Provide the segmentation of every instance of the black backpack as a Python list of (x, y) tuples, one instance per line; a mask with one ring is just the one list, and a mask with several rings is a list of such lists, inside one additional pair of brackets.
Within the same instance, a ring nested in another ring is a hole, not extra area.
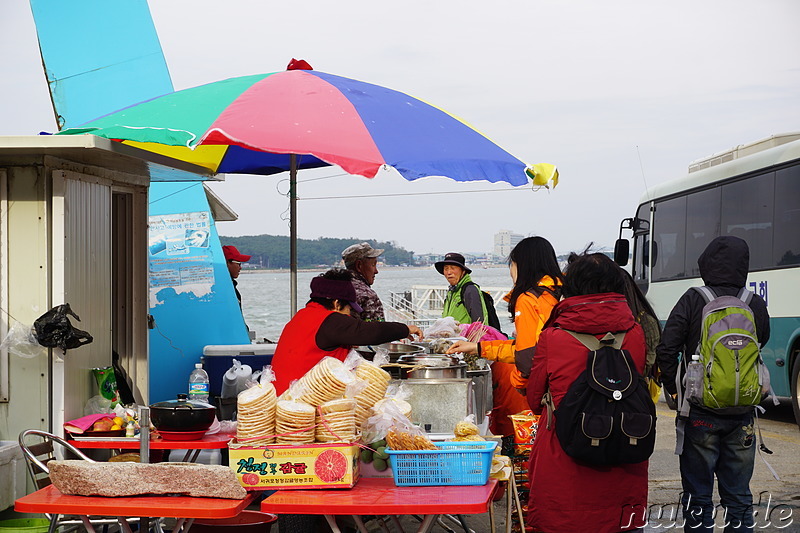
[(654, 451), (656, 412), (645, 380), (637, 370), (628, 351), (620, 349), (625, 333), (615, 335), (608, 333), (601, 341), (592, 335), (565, 330), (589, 349), (586, 368), (572, 383), (555, 412), (555, 424), (556, 434), (563, 449), (572, 458), (590, 465), (605, 466), (637, 463), (647, 460)]
[(495, 329), (504, 335), (506, 335), (502, 332), (499, 318), (497, 314), (493, 298), (488, 292), (481, 290), (479, 286), (471, 281), (464, 284), (461, 289), (462, 297), (463, 302), (463, 290), (470, 285), (475, 285), (483, 299), (487, 315), (485, 324)]

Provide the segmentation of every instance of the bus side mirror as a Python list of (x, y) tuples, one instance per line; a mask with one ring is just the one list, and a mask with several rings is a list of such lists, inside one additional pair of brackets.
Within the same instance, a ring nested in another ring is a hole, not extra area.
[(625, 266), (628, 264), (629, 254), (629, 240), (621, 238), (616, 240), (614, 248), (614, 260), (617, 264), (621, 266)]

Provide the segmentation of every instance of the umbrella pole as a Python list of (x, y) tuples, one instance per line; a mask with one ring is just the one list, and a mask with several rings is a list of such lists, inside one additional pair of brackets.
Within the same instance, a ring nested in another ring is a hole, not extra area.
[(290, 299), (290, 312), (291, 316), (295, 315), (297, 311), (297, 212), (297, 193), (296, 189), (297, 181), (297, 154), (290, 154), (290, 187), (289, 191), (290, 201)]

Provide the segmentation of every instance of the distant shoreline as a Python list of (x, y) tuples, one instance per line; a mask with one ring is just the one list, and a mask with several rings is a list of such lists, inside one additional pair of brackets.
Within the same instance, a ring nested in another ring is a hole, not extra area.
[[(423, 266), (409, 266), (387, 265), (378, 265), (379, 270), (421, 270), (434, 269), (433, 265)], [(278, 269), (260, 268), (242, 268), (241, 275), (249, 273), (289, 273), (291, 269), (285, 268)], [(335, 266), (321, 266), (310, 268), (298, 268), (298, 272), (323, 272)], [(507, 265), (501, 264), (487, 265), (486, 268), (479, 266), (472, 267), (473, 271), (487, 269), (507, 268)]]

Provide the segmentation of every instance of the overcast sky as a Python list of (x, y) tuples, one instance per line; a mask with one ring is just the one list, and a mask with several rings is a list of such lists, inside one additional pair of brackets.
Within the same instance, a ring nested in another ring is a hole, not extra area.
[[(414, 252), (491, 251), (494, 232), (505, 229), (548, 238), (560, 253), (580, 249), (589, 242), (612, 245), (621, 219), (632, 215), (646, 187), (683, 175), (690, 161), (777, 133), (800, 130), (800, 4), (797, 0), (649, 1), (551, 1), (511, 0), (488, 2), (441, 0), (400, 2), (305, 0), (301, 3), (228, 0), (150, 0), (150, 6), (175, 87), (181, 89), (234, 76), (283, 70), (292, 57), (306, 59), (315, 69), (401, 90), (460, 116), (514, 155), (529, 163), (548, 162), (558, 165), (562, 179), (554, 191), (508, 190), (506, 186), (486, 183), (464, 184), (437, 178), (410, 183), (395, 175), (380, 175), (373, 180), (352, 176), (301, 182), (342, 173), (333, 167), (300, 174), (298, 230), (300, 238), (354, 237), (392, 240)], [(28, 0), (1, 0), (0, 9), (0, 135), (34, 134), (55, 129)], [(288, 234), (285, 176), (270, 177), (230, 175), (213, 189), (239, 214), (240, 220), (218, 225), (221, 235)], [(379, 197), (318, 200), (312, 198), (383, 195)]]

